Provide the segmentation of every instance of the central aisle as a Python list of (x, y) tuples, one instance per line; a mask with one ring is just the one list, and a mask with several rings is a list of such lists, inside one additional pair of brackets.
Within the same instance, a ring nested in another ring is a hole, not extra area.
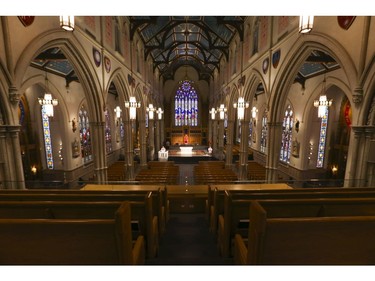
[(218, 251), (215, 236), (209, 232), (208, 222), (204, 214), (171, 214), (170, 219), (166, 227), (166, 231), (163, 235), (160, 244), (158, 258), (146, 260), (146, 264), (153, 265), (232, 265), (232, 259), (225, 259), (220, 256)]

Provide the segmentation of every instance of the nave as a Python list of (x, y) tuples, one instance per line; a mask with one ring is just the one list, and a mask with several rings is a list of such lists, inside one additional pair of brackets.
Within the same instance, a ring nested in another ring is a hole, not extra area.
[(156, 258), (146, 260), (146, 264), (151, 265), (229, 265), (233, 263), (231, 258), (225, 258), (220, 255), (217, 247), (216, 236), (209, 232), (209, 225), (206, 215), (201, 213), (181, 214), (172, 214), (166, 227), (166, 231), (162, 237), (160, 242), (158, 254)]

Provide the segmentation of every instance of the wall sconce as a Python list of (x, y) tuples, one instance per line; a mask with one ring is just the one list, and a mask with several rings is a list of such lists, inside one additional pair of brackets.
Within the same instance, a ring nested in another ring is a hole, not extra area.
[(63, 157), (62, 153), (63, 149), (62, 141), (60, 141), (59, 154), (59, 158), (63, 163)]
[(310, 161), (312, 157), (313, 151), (313, 144), (311, 141), (309, 144), (309, 151), (308, 160)]
[(60, 27), (67, 31), (73, 31), (74, 29), (74, 16), (60, 16)]
[(140, 103), (136, 101), (136, 98), (134, 97), (130, 97), (130, 100), (125, 102), (125, 107), (128, 108), (129, 108), (129, 116), (130, 120), (135, 120), (136, 118), (136, 109), (140, 107)]
[(299, 33), (309, 33), (312, 29), (313, 28), (314, 16), (300, 16), (299, 25)]
[(165, 112), (159, 107), (156, 112), (158, 116), (158, 120), (162, 120), (162, 114)]
[(31, 167), (31, 171), (33, 175), (36, 175), (37, 171), (37, 169), (35, 165)]
[(237, 103), (234, 103), (234, 108), (237, 108), (237, 115), (239, 120), (243, 120), (245, 115), (245, 108), (247, 108), (249, 107), (249, 103), (244, 101), (244, 99), (243, 97), (239, 97)]
[(216, 116), (216, 112), (217, 112), (215, 108), (213, 106), (212, 108), (209, 112), (211, 115), (211, 120), (215, 120)]
[(147, 111), (149, 115), (149, 119), (152, 120), (154, 119), (154, 115), (155, 107), (154, 109), (153, 104), (149, 104), (148, 108), (146, 108), (146, 112)]
[(258, 109), (254, 106), (251, 111), (252, 113), (252, 118), (255, 119), (258, 111)]
[(218, 107), (219, 116), (220, 120), (224, 120), (225, 116), (225, 111), (226, 113), (227, 109), (224, 105), (225, 104), (221, 104), (219, 108)]
[(333, 165), (331, 169), (333, 177), (334, 176), (336, 176), (337, 175), (338, 169), (337, 165)]

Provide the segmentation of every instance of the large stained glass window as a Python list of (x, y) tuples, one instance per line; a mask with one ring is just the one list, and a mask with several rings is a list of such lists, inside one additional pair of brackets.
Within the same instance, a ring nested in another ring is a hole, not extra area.
[(289, 163), (292, 145), (292, 139), (293, 119), (293, 111), (290, 105), (289, 104), (285, 112), (282, 127), (282, 137), (281, 144), (280, 159), (282, 162)]
[(110, 153), (112, 150), (112, 144), (111, 131), (111, 127), (110, 116), (107, 108), (105, 111), (105, 133), (106, 149), (106, 153)]
[(183, 126), (187, 125), (192, 126), (198, 126), (198, 98), (196, 90), (193, 86), (193, 82), (188, 80), (182, 80), (175, 96), (175, 126)]
[(81, 150), (81, 154), (83, 163), (86, 163), (92, 160), (92, 153), (91, 138), (91, 134), (89, 122), (89, 118), (87, 110), (83, 106), (79, 112), (79, 122), (80, 132)]
[(324, 116), (322, 116), (321, 121), (320, 135), (319, 142), (318, 150), (317, 165), (316, 167), (320, 168), (323, 167), (325, 150), (325, 146), (327, 133), (328, 117), (329, 110), (328, 107), (326, 107)]
[(52, 142), (50, 130), (50, 123), (49, 118), (47, 114), (46, 107), (43, 105), (41, 110), (42, 114), (42, 122), (44, 139), (47, 167), (48, 169), (52, 169), (54, 168), (53, 155), (52, 146)]
[(265, 153), (266, 151), (267, 139), (268, 131), (267, 120), (267, 116), (266, 111), (265, 111), (262, 118), (262, 122), (261, 137), (261, 141), (260, 148), (261, 152)]
[(253, 120), (252, 117), (249, 123), (249, 129), (248, 142), (248, 146), (250, 147), (252, 146), (253, 134)]

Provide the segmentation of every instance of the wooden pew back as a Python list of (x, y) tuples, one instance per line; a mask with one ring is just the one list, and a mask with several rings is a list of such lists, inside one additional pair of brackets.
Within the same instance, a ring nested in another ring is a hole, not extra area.
[[(131, 212), (129, 202), (123, 202), (114, 215), (112, 219), (0, 219), (0, 264), (23, 265), (49, 265), (53, 264), (58, 265), (131, 264), (135, 264), (144, 263), (144, 252), (140, 251), (137, 255), (134, 254), (130, 220)], [(139, 250), (144, 246), (143, 237), (140, 237), (136, 244)]]

